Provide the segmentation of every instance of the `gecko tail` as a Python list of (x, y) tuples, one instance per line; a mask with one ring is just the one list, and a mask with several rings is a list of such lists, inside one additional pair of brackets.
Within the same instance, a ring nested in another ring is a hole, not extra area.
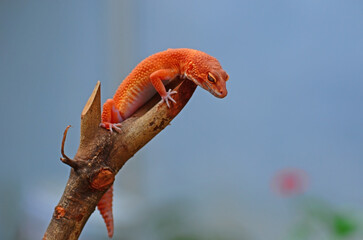
[(112, 238), (114, 231), (114, 225), (112, 209), (113, 188), (113, 184), (105, 193), (102, 197), (97, 205), (97, 207), (101, 214), (105, 222), (108, 233), (109, 238)]

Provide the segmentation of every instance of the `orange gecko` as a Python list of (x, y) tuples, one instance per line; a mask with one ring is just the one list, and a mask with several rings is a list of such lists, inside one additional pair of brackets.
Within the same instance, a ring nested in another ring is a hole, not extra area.
[[(164, 86), (177, 77), (189, 79), (215, 96), (219, 98), (223, 98), (227, 95), (226, 82), (230, 76), (223, 70), (217, 59), (201, 51), (183, 48), (185, 49), (170, 49), (155, 54), (148, 57), (138, 64), (120, 85), (112, 99), (108, 99), (103, 106), (102, 119), (101, 126), (111, 131), (115, 130), (120, 133), (121, 122), (129, 117), (140, 107), (144, 104), (157, 92), (161, 97), (161, 101), (166, 103), (169, 108), (171, 103), (176, 101), (171, 97), (177, 91), (166, 90)], [(98, 208), (105, 221), (108, 232), (108, 236), (112, 238), (113, 232), (112, 197), (112, 186), (104, 195), (98, 203)]]

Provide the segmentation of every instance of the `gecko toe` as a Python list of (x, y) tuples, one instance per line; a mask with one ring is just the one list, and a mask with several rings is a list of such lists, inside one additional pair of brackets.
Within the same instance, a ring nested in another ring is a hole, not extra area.
[(170, 106), (168, 98), (166, 98), (165, 101), (168, 107), (169, 109), (170, 107)]
[(176, 103), (176, 101), (171, 97), (168, 98), (173, 102)]
[(115, 124), (110, 124), (110, 129), (112, 133), (112, 129), (114, 129), (116, 132), (121, 133), (121, 128), (119, 128), (123, 125), (120, 123), (113, 123)]
[(114, 132), (113, 130), (117, 131), (115, 132), (121, 133), (121, 129), (122, 123), (112, 123), (107, 122), (103, 123), (100, 123), (99, 126), (104, 128), (108, 130), (112, 133)]
[(121, 133), (121, 128), (118, 127), (114, 125), (113, 128), (117, 131), (115, 132)]
[(166, 93), (166, 95), (162, 97), (162, 100), (161, 101), (166, 103), (169, 109), (170, 107), (170, 105), (169, 100), (174, 103), (176, 103), (176, 102), (171, 96), (172, 94), (176, 94), (177, 93), (176, 91), (172, 91), (170, 88)]

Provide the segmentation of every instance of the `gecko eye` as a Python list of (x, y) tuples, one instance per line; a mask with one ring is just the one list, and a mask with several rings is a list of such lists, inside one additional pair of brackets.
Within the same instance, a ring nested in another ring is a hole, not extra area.
[(227, 75), (226, 73), (226, 77), (225, 81), (228, 81), (229, 77), (228, 73)]
[(208, 73), (208, 80), (213, 83), (217, 82), (216, 81), (215, 77), (210, 73)]

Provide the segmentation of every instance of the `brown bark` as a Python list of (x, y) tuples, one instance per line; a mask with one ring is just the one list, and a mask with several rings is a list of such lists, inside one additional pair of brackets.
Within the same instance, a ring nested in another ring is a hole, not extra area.
[(62, 144), (62, 161), (72, 167), (69, 178), (63, 194), (55, 210), (49, 225), (45, 233), (43, 238), (48, 240), (55, 239), (59, 240), (66, 239), (78, 239), (83, 227), (94, 210), (99, 200), (106, 191), (113, 183), (115, 176), (128, 159), (129, 159), (141, 148), (169, 124), (172, 119), (179, 113), (186, 104), (192, 95), (196, 87), (193, 81), (177, 79), (172, 86), (167, 86), (175, 89), (178, 93), (172, 96), (178, 102), (169, 108), (163, 103), (158, 103), (160, 96), (155, 96), (132, 116), (122, 123), (122, 133), (112, 133), (98, 126), (101, 119), (100, 83), (98, 82), (81, 115), (81, 131), (80, 144), (74, 159), (71, 159), (64, 154), (64, 143), (68, 127), (65, 132)]

